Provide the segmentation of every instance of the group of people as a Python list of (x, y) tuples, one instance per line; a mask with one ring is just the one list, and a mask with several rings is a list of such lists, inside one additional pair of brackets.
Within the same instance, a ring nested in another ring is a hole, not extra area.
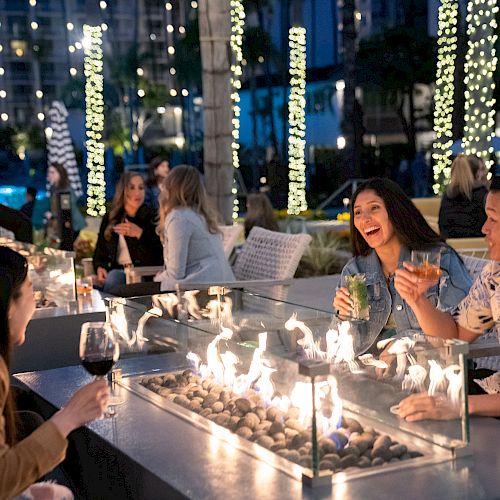
[[(471, 342), (495, 326), (500, 329), (500, 176), (495, 176), (486, 197), (485, 213), (486, 217), (481, 229), (489, 245), (491, 262), (486, 265), (478, 279), (473, 284), (461, 256), (432, 230), (415, 206), (398, 185), (387, 179), (370, 179), (359, 186), (351, 199), (351, 230), (353, 257), (342, 270), (341, 284), (337, 290), (332, 304), (340, 315), (352, 316), (353, 299), (344, 285), (346, 276), (362, 272), (366, 275), (370, 317), (368, 328), (369, 343), (373, 346), (380, 340), (392, 337), (399, 331), (417, 329), (435, 337), (456, 338)], [(453, 409), (439, 404), (437, 398), (423, 394), (417, 394), (409, 397), (400, 404), (399, 415), (408, 420), (456, 418)], [(441, 255), (441, 276), (434, 280), (420, 280), (410, 262), (411, 250), (438, 251)], [(476, 394), (469, 396), (469, 413), (475, 415), (500, 416), (500, 394)]]
[(103, 286), (103, 290), (110, 293), (126, 283), (126, 269), (130, 266), (163, 266), (164, 270), (154, 278), (162, 290), (174, 290), (177, 283), (198, 282), (234, 281), (234, 277), (224, 253), (221, 233), (218, 228), (217, 219), (210, 206), (200, 173), (193, 166), (181, 165), (169, 171), (167, 161), (153, 160), (147, 183), (139, 173), (129, 171), (123, 174), (117, 186), (110, 213), (103, 216), (93, 260), (98, 282)]

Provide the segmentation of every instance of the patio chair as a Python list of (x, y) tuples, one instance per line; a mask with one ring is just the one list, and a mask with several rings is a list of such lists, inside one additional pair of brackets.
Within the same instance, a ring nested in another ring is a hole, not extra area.
[(233, 225), (223, 225), (219, 226), (220, 231), (221, 229), (223, 240), (224, 252), (228, 260), (233, 250), (238, 242), (243, 232), (244, 227), (240, 224), (235, 224)]
[[(486, 368), (494, 370), (500, 370), (500, 345), (497, 327), (493, 327), (492, 329), (482, 335), (474, 342), (470, 345), (470, 357), (474, 359), (478, 368)], [(468, 255), (462, 255), (465, 265), (474, 281), (479, 276), (484, 267), (489, 262), (489, 260)]]
[(487, 259), (489, 256), (489, 250), (488, 245), (485, 239), (481, 237), (477, 238), (451, 238), (446, 240), (447, 244), (453, 248), (463, 256), (470, 256), (475, 257), (481, 259)]

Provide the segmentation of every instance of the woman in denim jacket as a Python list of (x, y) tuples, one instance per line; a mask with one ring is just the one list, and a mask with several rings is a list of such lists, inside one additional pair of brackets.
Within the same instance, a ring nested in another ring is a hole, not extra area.
[[(396, 269), (402, 267), (402, 262), (410, 260), (411, 250), (439, 250), (441, 254), (441, 267), (442, 275), (438, 284), (430, 288), (427, 293), (429, 300), (441, 310), (449, 310), (455, 306), (466, 296), (471, 284), (471, 279), (462, 260), (454, 250), (446, 244), (429, 226), (421, 214), (398, 185), (387, 179), (376, 178), (363, 182), (353, 195), (351, 202), (351, 228), (353, 257), (343, 269), (340, 283), (344, 284), (346, 276), (358, 273), (365, 273), (366, 277), (370, 313), (367, 328), (368, 339), (362, 343), (366, 348), (378, 341), (409, 329), (421, 329), (412, 310), (396, 291), (393, 278)], [(337, 290), (333, 303), (335, 308), (341, 315), (350, 316), (352, 302), (347, 288), (341, 286)]]

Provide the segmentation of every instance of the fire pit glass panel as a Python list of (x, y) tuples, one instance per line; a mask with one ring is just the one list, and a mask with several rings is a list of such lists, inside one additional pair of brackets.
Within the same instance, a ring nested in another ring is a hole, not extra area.
[(5, 238), (0, 238), (0, 245), (8, 247), (22, 254), (28, 260), (30, 277), (32, 281), (34, 293), (36, 301), (37, 309), (58, 308), (66, 308), (75, 303), (76, 298), (75, 285), (74, 253), (47, 247), (39, 249), (34, 245), (16, 241)]
[[(108, 303), (108, 316), (124, 347), (122, 357), (167, 352), (165, 366), (155, 366), (151, 373), (126, 373), (121, 381), (124, 385), (157, 405), (183, 417), (294, 476), (303, 474), (314, 482), (329, 473), (338, 478), (340, 473), (366, 474), (450, 458), (466, 451), (468, 443), (468, 419), (466, 410), (464, 357), (468, 345), (458, 341), (429, 338), (418, 332), (400, 332), (393, 340), (391, 352), (383, 344), (378, 352), (356, 354), (351, 334), (359, 335), (359, 326), (334, 319), (327, 313), (264, 297), (241, 290), (232, 290), (232, 309), (221, 322), (224, 304), (209, 305), (210, 297), (195, 309), (176, 294), (167, 294), (130, 299), (111, 299)], [(437, 404), (449, 409), (450, 420), (407, 422), (397, 416), (398, 405), (402, 399), (416, 392), (424, 392), (436, 398)], [(203, 316), (215, 306), (219, 316), (208, 318)], [(351, 341), (343, 344), (341, 340), (350, 336)]]

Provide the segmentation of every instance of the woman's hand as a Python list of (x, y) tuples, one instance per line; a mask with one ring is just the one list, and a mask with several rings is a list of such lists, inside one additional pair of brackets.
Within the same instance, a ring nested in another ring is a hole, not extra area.
[(101, 416), (107, 406), (109, 391), (106, 379), (98, 379), (86, 385), (78, 390), (63, 408), (51, 418), (60, 431), (65, 437), (73, 430)]
[(143, 230), (137, 225), (126, 220), (124, 222), (119, 224), (115, 225), (113, 229), (117, 234), (130, 237), (134, 237), (138, 239), (142, 236)]
[(414, 267), (408, 262), (403, 263), (403, 268), (396, 269), (395, 273), (394, 284), (397, 291), (402, 298), (412, 307), (417, 304), (420, 299), (425, 298), (427, 290), (438, 283), (439, 279), (432, 281), (419, 279), (414, 272)]
[(333, 301), (333, 305), (336, 311), (338, 311), (341, 316), (352, 316), (352, 309), (353, 303), (347, 288), (343, 287), (338, 289)]
[(408, 421), (415, 421), (431, 419), (434, 420), (449, 420), (457, 418), (460, 416), (458, 408), (452, 405), (446, 396), (430, 396), (426, 393), (419, 394), (414, 394), (402, 400), (399, 406), (398, 415), (402, 418)]
[(107, 277), (108, 273), (106, 269), (102, 267), (98, 267), (96, 271), (97, 275), (97, 280), (99, 284), (103, 284), (105, 281)]

